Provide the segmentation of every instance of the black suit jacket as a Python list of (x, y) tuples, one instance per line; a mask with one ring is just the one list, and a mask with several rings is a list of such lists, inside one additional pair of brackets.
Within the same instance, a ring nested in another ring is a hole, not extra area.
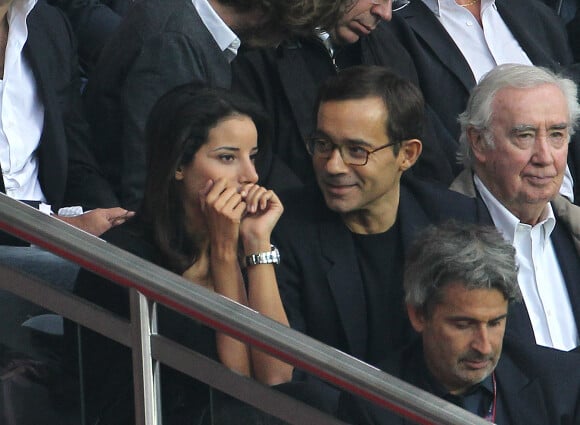
[(87, 116), (94, 134), (92, 149), (107, 178), (111, 183), (123, 206), (134, 209), (139, 206), (144, 188), (146, 172), (146, 149), (144, 137), (144, 129), (149, 112), (158, 98), (173, 87), (199, 79), (213, 86), (228, 87), (231, 83), (231, 67), (219, 47), (201, 20), (190, 0), (144, 0), (134, 4), (125, 17), (118, 30), (104, 48), (94, 73), (87, 86), (86, 93)]
[(579, 6), (576, 13), (575, 17), (567, 24), (567, 30), (569, 38), (570, 45), (572, 50), (574, 59), (576, 62), (580, 62), (580, 6)]
[[(537, 346), (526, 346), (517, 341), (506, 337), (502, 354), (495, 371), (497, 381), (498, 395), (501, 399), (501, 405), (509, 419), (509, 424), (501, 423), (497, 425), (580, 425), (580, 410), (579, 406), (580, 394), (580, 356), (576, 353), (568, 353)], [(412, 422), (398, 416), (389, 410), (381, 408), (371, 402), (355, 397), (348, 393), (343, 393), (340, 400), (339, 415), (345, 421), (358, 425), (406, 425)], [(428, 386), (424, 375), (420, 373), (422, 366), (422, 352), (420, 344), (416, 343), (379, 364), (379, 368), (420, 388), (427, 390)]]
[[(291, 327), (325, 343), (363, 360), (368, 360), (367, 335), (368, 329), (365, 293), (352, 235), (338, 215), (328, 210), (317, 192), (295, 191), (281, 196), (287, 210), (274, 230), (274, 239), (280, 251), (282, 260), (276, 271), (281, 296)], [(477, 222), (475, 200), (454, 194), (439, 186), (407, 178), (401, 189), (398, 217), (403, 249), (407, 249), (417, 233), (427, 225), (453, 218), (462, 221)], [(407, 320), (402, 297), (400, 303), (396, 300), (387, 300), (390, 305), (400, 304), (401, 308), (392, 312), (394, 322), (406, 324), (400, 330), (385, 325), (385, 339), (392, 343), (393, 350), (406, 345), (413, 333)], [(332, 411), (338, 395), (338, 390), (327, 388), (321, 407)], [(294, 375), (296, 380), (312, 380), (299, 372)]]
[[(468, 64), (461, 52), (432, 11), (420, 0), (413, 0), (408, 6), (394, 14), (391, 24), (398, 39), (412, 57), (418, 73), (420, 86), (427, 101), (452, 135), (458, 139), (459, 131), (457, 117), (465, 108), (470, 90), (475, 86), (476, 82)], [(546, 67), (557, 70), (572, 63), (571, 53), (568, 46), (566, 33), (561, 23), (550, 8), (536, 0), (496, 0), (497, 10), (520, 45), (534, 65)]]
[[(240, 54), (232, 64), (232, 87), (261, 104), (273, 121), (272, 152), (288, 170), (283, 173), (276, 169), (270, 170), (272, 177), (266, 169), (262, 174), (268, 185), (278, 189), (301, 183), (308, 184), (314, 182), (314, 174), (311, 165), (311, 159), (305, 147), (305, 141), (312, 133), (316, 124), (315, 108), (318, 91), (324, 80), (337, 72), (326, 49), (318, 39), (312, 38), (284, 44), (277, 48), (248, 50)], [(417, 84), (417, 75), (410, 57), (394, 37), (387, 23), (381, 23), (369, 36), (361, 38), (359, 42), (340, 48), (336, 61), (344, 67), (354, 65), (380, 65)], [(455, 159), (455, 142), (438, 121), (434, 122), (429, 109), (423, 139), (423, 152), (413, 170), (416, 175), (450, 184), (454, 174), (452, 170)], [(298, 179), (288, 182), (290, 173)]]
[(45, 110), (43, 131), (37, 153), (39, 160), (39, 181), (48, 202), (56, 208), (66, 205), (80, 205), (89, 208), (115, 206), (117, 201), (109, 185), (100, 173), (94, 160), (87, 148), (89, 129), (82, 112), (80, 97), (80, 84), (74, 39), (70, 26), (62, 12), (40, 1), (33, 9), (27, 19), (28, 37), (23, 51), (36, 80), (38, 93)]

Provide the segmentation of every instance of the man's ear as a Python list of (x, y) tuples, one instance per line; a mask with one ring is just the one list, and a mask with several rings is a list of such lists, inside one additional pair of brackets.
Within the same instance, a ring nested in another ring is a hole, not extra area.
[(426, 321), (424, 313), (421, 309), (415, 306), (408, 304), (406, 304), (408, 316), (412, 326), (417, 333), (421, 333), (425, 327), (425, 323)]
[(474, 156), (479, 162), (483, 162), (485, 159), (485, 155), (488, 147), (487, 147), (483, 130), (480, 130), (473, 127), (468, 127), (466, 131), (467, 138), (471, 147), (471, 150)]
[(422, 142), (418, 139), (410, 139), (402, 142), (400, 146), (399, 157), (401, 161), (400, 165), (401, 171), (405, 171), (412, 167), (417, 161), (422, 151)]
[(183, 180), (184, 179), (183, 170), (181, 166), (180, 166), (176, 169), (175, 174), (175, 179), (179, 181)]

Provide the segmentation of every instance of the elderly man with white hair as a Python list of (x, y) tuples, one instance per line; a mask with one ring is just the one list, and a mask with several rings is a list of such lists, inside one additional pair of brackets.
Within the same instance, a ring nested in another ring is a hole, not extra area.
[(508, 326), (524, 338), (542, 345), (564, 350), (571, 350), (579, 346), (580, 307), (580, 209), (559, 194), (566, 167), (568, 145), (580, 115), (576, 85), (570, 80), (538, 67), (511, 64), (500, 66), (486, 74), (471, 94), (466, 111), (460, 115), (461, 131), (461, 157), (466, 169), (452, 184), (451, 189), (482, 199), (489, 213), (489, 218), (516, 249), (519, 268), (518, 279), (525, 305), (512, 311)]

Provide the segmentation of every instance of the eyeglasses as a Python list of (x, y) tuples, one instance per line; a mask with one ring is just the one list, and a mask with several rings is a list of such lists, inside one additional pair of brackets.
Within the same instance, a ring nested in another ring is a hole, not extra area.
[[(387, 0), (387, 2), (391, 2), (392, 6), (392, 12), (395, 12), (400, 10), (404, 8), (410, 4), (411, 0)], [(378, 5), (385, 2), (385, 0), (371, 0), (371, 4)]]
[(317, 158), (326, 159), (330, 158), (335, 149), (338, 149), (342, 159), (346, 165), (359, 166), (365, 166), (367, 163), (370, 155), (378, 151), (397, 144), (400, 142), (391, 142), (381, 146), (372, 150), (368, 150), (358, 145), (337, 145), (325, 139), (313, 137), (307, 140), (307, 147), (308, 151), (313, 158)]

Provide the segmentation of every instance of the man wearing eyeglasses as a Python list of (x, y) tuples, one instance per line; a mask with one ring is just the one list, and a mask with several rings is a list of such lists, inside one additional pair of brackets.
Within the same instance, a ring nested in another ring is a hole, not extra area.
[[(434, 222), (450, 218), (473, 222), (476, 218), (476, 201), (451, 192), (444, 188), (407, 178), (401, 185), (401, 177), (417, 162), (423, 146), (419, 139), (423, 106), (422, 96), (416, 86), (380, 67), (357, 66), (345, 70), (328, 80), (322, 87), (319, 98), (316, 128), (308, 143), (318, 187), (318, 191), (299, 190), (284, 195), (286, 210), (275, 231), (275, 237), (282, 259), (277, 275), (284, 306), (292, 327), (373, 365), (392, 351), (405, 345), (413, 334), (403, 306), (402, 270), (406, 249), (417, 231)], [(338, 391), (298, 372), (294, 379), (319, 388), (320, 401), (319, 406), (332, 411), (337, 400)], [(308, 396), (311, 403), (317, 396)]]
[[(241, 53), (232, 66), (232, 87), (263, 105), (273, 123), (274, 133), (272, 150), (277, 160), (269, 171), (261, 169), (260, 174), (268, 185), (278, 189), (294, 185), (307, 184), (314, 181), (314, 174), (305, 144), (314, 129), (315, 118), (312, 112), (316, 103), (316, 92), (325, 79), (348, 67), (362, 64), (383, 66), (400, 76), (418, 84), (414, 67), (409, 56), (393, 36), (387, 22), (391, 19), (392, 11), (404, 7), (409, 0), (357, 0), (347, 2), (342, 17), (331, 27), (318, 29), (312, 36), (284, 43), (276, 48), (251, 50)], [(455, 175), (453, 168), (456, 143), (442, 127), (436, 127), (430, 118), (421, 136), (424, 142), (423, 154), (413, 172), (422, 176), (449, 184)]]

